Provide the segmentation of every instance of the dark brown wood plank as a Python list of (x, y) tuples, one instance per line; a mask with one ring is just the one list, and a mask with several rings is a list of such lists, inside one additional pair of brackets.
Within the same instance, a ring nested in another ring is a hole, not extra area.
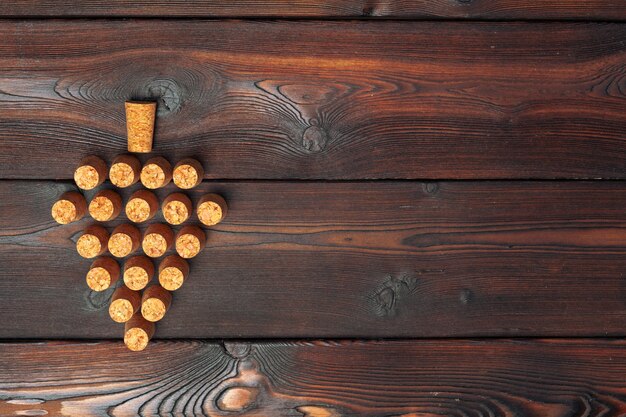
[(141, 353), (128, 352), (121, 342), (75, 343), (0, 344), (0, 411), (1, 415), (104, 416), (191, 416), (204, 415), (337, 417), (342, 416), (434, 417), (438, 416), (567, 417), (581, 416), (592, 417), (621, 416), (626, 412), (624, 389), (626, 369), (626, 343), (622, 340), (451, 340), (429, 341), (244, 343), (157, 342)]
[[(195, 201), (203, 192), (216, 191), (226, 196), (230, 207), (228, 219), (208, 233), (208, 248), (191, 262), (191, 279), (175, 294), (172, 308), (156, 331), (160, 338), (319, 337), (577, 336), (625, 336), (626, 304), (626, 216), (626, 184), (622, 182), (377, 182), (369, 183), (257, 182), (206, 182), (191, 195)], [(89, 292), (83, 278), (91, 262), (78, 258), (73, 243), (89, 219), (67, 226), (55, 225), (47, 212), (56, 198), (71, 185), (61, 183), (4, 181), (0, 185), (0, 316), (11, 318), (0, 323), (0, 338), (118, 338), (123, 330), (107, 317), (109, 291), (100, 294)]]
[(625, 111), (626, 24), (560, 23), (357, 22), (306, 22), (139, 20), (55, 20), (51, 21), (3, 21), (0, 30), (0, 178), (71, 178), (72, 170), (82, 155), (96, 153), (109, 158), (125, 150), (124, 101), (130, 98), (152, 98), (160, 101), (155, 150), (172, 158), (195, 155), (207, 165), (207, 178), (235, 179), (514, 178), (626, 178)]
[(0, 5), (0, 16), (6, 17), (27, 16), (161, 16), (196, 17), (292, 17), (325, 18), (339, 17), (348, 18), (371, 17), (398, 18), (444, 18), (467, 19), (570, 19), (593, 20), (626, 20), (626, 6), (622, 0), (533, 0), (504, 0), (476, 1), (458, 0), (454, 1), (440, 0), (317, 0), (313, 1), (301, 0), (293, 1), (275, 0), (271, 1), (247, 0), (224, 1), (204, 0), (157, 0), (146, 2), (127, 0), (97, 0), (88, 2), (77, 0), (4, 0)]

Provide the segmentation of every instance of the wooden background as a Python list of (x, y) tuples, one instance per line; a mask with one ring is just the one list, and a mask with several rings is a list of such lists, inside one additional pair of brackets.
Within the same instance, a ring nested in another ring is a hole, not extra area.
[[(618, 0), (269, 1), (151, 1), (5, 0), (0, 7), (0, 416), (171, 416), (620, 417), (626, 416), (626, 1)], [(191, 262), (191, 280), (175, 295), (172, 309), (157, 329), (156, 341), (140, 354), (127, 351), (121, 342), (122, 328), (106, 316), (110, 292), (89, 292), (83, 280), (89, 264), (75, 253), (74, 242), (89, 220), (59, 227), (49, 216), (50, 205), (66, 190), (74, 189), (72, 172), (82, 155), (97, 154), (108, 160), (125, 151), (124, 100), (149, 99), (159, 102), (155, 153), (174, 161), (191, 155), (207, 167), (205, 183), (189, 194), (195, 202), (206, 191), (223, 193), (230, 205), (229, 218), (209, 232), (208, 249)]]

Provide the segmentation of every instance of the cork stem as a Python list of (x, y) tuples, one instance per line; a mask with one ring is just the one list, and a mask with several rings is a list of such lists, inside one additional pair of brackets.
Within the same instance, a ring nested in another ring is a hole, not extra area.
[(126, 101), (125, 106), (127, 130), (128, 151), (135, 153), (148, 153), (152, 151), (154, 130), (157, 103), (144, 101)]

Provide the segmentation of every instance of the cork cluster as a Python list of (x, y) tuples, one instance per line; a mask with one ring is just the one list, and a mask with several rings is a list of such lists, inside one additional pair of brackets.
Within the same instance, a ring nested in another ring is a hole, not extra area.
[[(172, 293), (180, 289), (188, 279), (190, 271), (189, 260), (197, 256), (205, 247), (207, 238), (204, 227), (216, 225), (226, 217), (227, 209), (225, 200), (217, 194), (205, 194), (197, 200), (195, 208), (191, 198), (183, 191), (172, 192), (161, 200), (153, 190), (161, 189), (172, 182), (181, 190), (188, 190), (200, 185), (204, 175), (203, 167), (197, 160), (183, 159), (173, 166), (163, 157), (150, 158), (143, 163), (134, 155), (127, 154), (115, 157), (107, 168), (107, 163), (96, 155), (82, 158), (73, 175), (78, 189), (96, 191), (89, 201), (80, 191), (69, 191), (61, 195), (51, 209), (52, 218), (60, 224), (67, 224), (89, 217), (95, 222), (86, 226), (76, 242), (76, 250), (81, 257), (93, 260), (85, 276), (88, 287), (95, 292), (114, 288), (109, 307), (110, 318), (116, 322), (125, 324), (124, 341), (129, 350), (138, 351), (146, 348), (155, 331), (155, 323), (164, 318), (172, 303)], [(127, 126), (129, 145), (137, 152), (149, 152), (146, 143), (153, 144), (150, 123), (144, 121), (138, 126)], [(127, 116), (140, 117), (145, 109), (126, 103)], [(121, 190), (139, 183), (143, 186), (124, 198), (127, 193)], [(108, 179), (114, 188), (95, 189), (105, 184)], [(199, 224), (192, 224), (194, 213)], [(155, 221), (160, 213), (163, 221)], [(115, 227), (109, 224), (115, 221)]]

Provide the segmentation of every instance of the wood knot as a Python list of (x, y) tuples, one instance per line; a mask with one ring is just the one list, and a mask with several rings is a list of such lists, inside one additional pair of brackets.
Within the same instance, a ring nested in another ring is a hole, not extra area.
[(102, 291), (94, 291), (90, 290), (86, 291), (85, 296), (86, 303), (89, 310), (95, 311), (99, 311), (104, 309), (108, 309), (109, 302), (115, 289), (116, 288), (112, 287), (106, 290)]
[(243, 359), (247, 357), (251, 352), (251, 345), (248, 343), (228, 342), (224, 342), (223, 347), (226, 353), (235, 359)]
[(398, 277), (389, 276), (382, 286), (373, 294), (373, 301), (376, 314), (381, 317), (390, 316), (395, 316), (398, 312), (402, 301), (403, 301), (416, 291), (418, 282), (416, 277), (409, 275), (402, 275)]
[(461, 290), (459, 297), (460, 302), (464, 305), (465, 305), (469, 304), (472, 300), (473, 294), (471, 290), (466, 288)]
[(157, 101), (157, 116), (166, 116), (172, 113), (176, 113), (180, 109), (182, 100), (182, 90), (177, 82), (173, 80), (158, 78), (159, 79), (154, 79), (145, 84), (133, 99), (153, 101)]
[(428, 183), (424, 183), (423, 186), (423, 190), (428, 194), (434, 194), (438, 192), (439, 188), (439, 187), (438, 183), (434, 182), (430, 182)]
[(251, 408), (254, 404), (258, 395), (258, 389), (251, 387), (231, 387), (224, 390), (219, 396), (216, 403), (217, 407), (222, 411), (235, 412), (239, 412)]
[(302, 146), (310, 152), (318, 152), (322, 151), (326, 147), (328, 140), (327, 134), (320, 126), (316, 125), (312, 125), (304, 131), (302, 138)]

